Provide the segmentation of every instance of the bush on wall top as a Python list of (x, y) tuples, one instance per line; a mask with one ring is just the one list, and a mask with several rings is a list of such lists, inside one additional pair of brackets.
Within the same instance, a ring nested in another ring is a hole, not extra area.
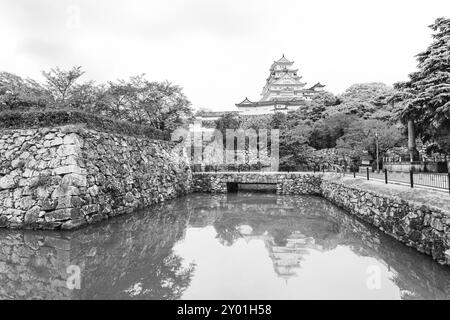
[(44, 109), (46, 110), (18, 111), (8, 111), (0, 113), (0, 129), (21, 129), (45, 127), (51, 127), (72, 124), (85, 124), (87, 128), (102, 131), (137, 136), (144, 136), (152, 139), (163, 140), (170, 140), (169, 133), (151, 127), (147, 125), (140, 125), (101, 116), (76, 110), (60, 110)]

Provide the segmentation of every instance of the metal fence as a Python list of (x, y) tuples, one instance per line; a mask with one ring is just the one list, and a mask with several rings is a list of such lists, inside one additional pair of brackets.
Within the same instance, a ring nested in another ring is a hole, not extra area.
[(390, 182), (397, 182), (409, 184), (412, 189), (416, 185), (429, 187), (446, 190), (450, 191), (450, 173), (428, 173), (409, 171), (411, 172), (393, 172), (385, 170), (378, 172), (373, 172), (368, 167), (365, 172), (352, 172), (355, 178), (357, 176), (366, 178), (367, 180), (374, 179), (383, 180), (386, 184)]

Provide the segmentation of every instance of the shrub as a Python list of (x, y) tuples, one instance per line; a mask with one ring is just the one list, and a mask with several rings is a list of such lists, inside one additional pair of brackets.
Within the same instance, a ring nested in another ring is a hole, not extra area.
[(0, 113), (0, 129), (23, 129), (30, 128), (51, 127), (72, 124), (85, 124), (87, 128), (107, 132), (118, 133), (127, 135), (144, 136), (152, 139), (163, 140), (170, 140), (170, 133), (153, 128), (147, 125), (141, 125), (135, 124), (125, 121), (118, 120), (77, 110), (63, 109), (56, 110), (54, 109), (43, 109), (45, 110), (17, 111), (6, 111)]

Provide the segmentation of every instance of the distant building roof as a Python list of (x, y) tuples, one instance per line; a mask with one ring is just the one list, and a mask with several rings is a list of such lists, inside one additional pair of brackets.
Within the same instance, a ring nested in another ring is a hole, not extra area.
[(324, 85), (323, 85), (319, 82), (318, 82), (309, 89), (320, 88), (322, 88), (326, 86)]
[(285, 99), (285, 100), (281, 99), (277, 100), (278, 99), (266, 101), (262, 101), (247, 103), (244, 104), (240, 103), (236, 104), (237, 107), (253, 107), (268, 106), (281, 104), (286, 105), (296, 106), (301, 105), (305, 105), (307, 102), (303, 99), (298, 99), (293, 98), (289, 99)]
[(198, 114), (199, 117), (219, 117), (223, 116), (227, 114), (236, 114), (239, 112), (237, 111), (204, 111)]

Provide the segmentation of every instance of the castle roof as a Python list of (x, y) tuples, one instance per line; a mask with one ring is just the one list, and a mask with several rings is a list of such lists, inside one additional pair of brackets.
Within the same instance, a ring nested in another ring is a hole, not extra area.
[(246, 97), (240, 104), (239, 102), (239, 105), (252, 104), (254, 103), (252, 102)]
[(270, 106), (274, 106), (280, 104), (286, 105), (289, 106), (296, 106), (305, 105), (307, 102), (303, 99), (292, 98), (288, 99), (277, 99), (265, 101), (252, 102), (244, 104), (240, 103), (236, 104), (237, 107), (251, 107)]
[(294, 64), (294, 62), (293, 61), (289, 61), (286, 57), (285, 59), (284, 53), (283, 56), (278, 60), (273, 62), (270, 69), (272, 71), (275, 67), (277, 65), (282, 65), (289, 66)]
[(289, 61), (286, 57), (285, 59), (284, 53), (281, 58), (278, 60), (273, 62), (276, 63), (281, 63), (292, 64), (295, 62), (291, 61)]
[(322, 88), (326, 86), (324, 85), (323, 85), (319, 82), (318, 82), (309, 89), (320, 88)]

